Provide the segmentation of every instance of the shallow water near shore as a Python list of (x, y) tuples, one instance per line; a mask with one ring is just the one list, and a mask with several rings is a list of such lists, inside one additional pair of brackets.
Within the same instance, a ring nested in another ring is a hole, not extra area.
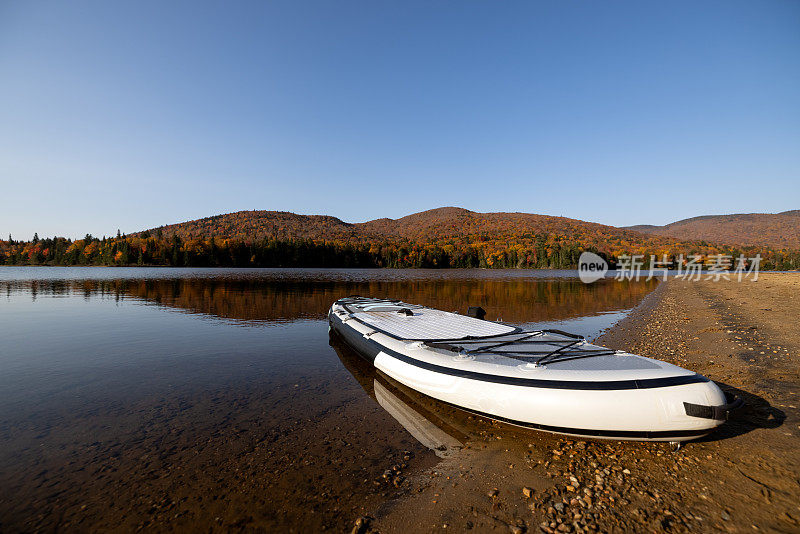
[(594, 338), (634, 308), (658, 282), (617, 282), (609, 279), (585, 286), (570, 271), (241, 269), (89, 268), (0, 268), (0, 530), (181, 528), (208, 530), (210, 525), (225, 528), (343, 529), (355, 517), (403, 491), (403, 476), (383, 477), (388, 468), (407, 473), (435, 463), (470, 430), (436, 434), (442, 418), (429, 422), (427, 440), (408, 418), (425, 412), (413, 408), (413, 394), (382, 379), (329, 336), (325, 314), (333, 300), (349, 295), (389, 297), (462, 313), (470, 305), (484, 306), (490, 319), (531, 327), (558, 327)]

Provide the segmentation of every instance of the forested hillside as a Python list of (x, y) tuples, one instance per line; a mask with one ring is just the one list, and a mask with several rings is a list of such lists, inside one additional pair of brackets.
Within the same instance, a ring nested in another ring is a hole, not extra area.
[(800, 209), (774, 214), (757, 213), (749, 214), (715, 215), (690, 218), (662, 226), (644, 225), (632, 226), (627, 229), (650, 234), (672, 237), (683, 240), (701, 240), (732, 245), (749, 246), (764, 246), (779, 249), (800, 249)]
[(597, 252), (613, 263), (621, 255), (637, 254), (675, 257), (680, 254), (728, 254), (732, 256), (763, 254), (765, 268), (800, 269), (800, 253), (795, 249), (749, 246), (721, 245), (698, 240), (682, 240), (566, 218), (520, 213), (478, 213), (459, 208), (439, 208), (396, 219), (379, 219), (363, 223), (347, 223), (331, 216), (301, 215), (286, 212), (248, 211), (226, 214), (109, 238), (86, 237), (75, 241), (63, 238), (34, 239), (28, 242), (0, 241), (0, 264), (222, 266), (403, 267), (575, 268), (580, 253), (586, 250)]

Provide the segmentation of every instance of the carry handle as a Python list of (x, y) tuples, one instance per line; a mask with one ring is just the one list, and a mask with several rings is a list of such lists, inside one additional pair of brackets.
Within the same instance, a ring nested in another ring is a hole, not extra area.
[(727, 403), (719, 406), (713, 406), (701, 405), (684, 402), (684, 408), (687, 415), (694, 417), (718, 420), (728, 420), (733, 412), (737, 409), (743, 406), (744, 402), (742, 398), (729, 393), (725, 393)]

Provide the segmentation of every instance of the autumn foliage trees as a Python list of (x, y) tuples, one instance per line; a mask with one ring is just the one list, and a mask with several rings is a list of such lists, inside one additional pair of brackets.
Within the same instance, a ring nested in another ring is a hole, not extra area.
[(253, 242), (214, 238), (193, 238), (186, 241), (177, 236), (167, 238), (132, 236), (99, 239), (88, 235), (83, 239), (73, 241), (65, 238), (42, 239), (37, 242), (0, 241), (0, 264), (13, 265), (151, 265), (201, 267), (426, 267), (435, 268), (458, 267), (542, 267), (565, 268), (576, 263), (580, 251), (573, 246), (555, 246), (527, 251), (514, 248), (501, 251), (489, 251), (485, 246), (460, 249), (450, 246), (404, 243), (353, 243), (295, 238), (279, 240), (266, 238)]
[(238, 212), (154, 229), (131, 235), (97, 238), (89, 235), (77, 240), (55, 237), (28, 241), (0, 240), (0, 265), (140, 265), (232, 267), (402, 267), (449, 268), (457, 267), (510, 268), (575, 268), (581, 253), (586, 250), (598, 253), (613, 264), (619, 256), (639, 254), (658, 257), (696, 254), (763, 255), (763, 269), (800, 269), (800, 250), (727, 246), (701, 241), (689, 242), (565, 218), (516, 213), (480, 214), (457, 208), (441, 208), (395, 220), (381, 219), (365, 223), (349, 224), (332, 217), (299, 215), (281, 212)]

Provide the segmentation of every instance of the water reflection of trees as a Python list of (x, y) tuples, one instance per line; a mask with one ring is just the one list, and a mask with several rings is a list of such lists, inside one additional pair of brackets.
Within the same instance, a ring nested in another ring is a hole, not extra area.
[(634, 307), (658, 282), (621, 282), (606, 280), (587, 285), (573, 279), (519, 280), (464, 279), (452, 280), (334, 281), (243, 279), (208, 279), (182, 278), (178, 279), (117, 280), (48, 280), (0, 282), (0, 294), (26, 293), (35, 298), (42, 296), (74, 296), (110, 298), (117, 300), (134, 299), (195, 313), (249, 322), (268, 322), (323, 318), (333, 301), (343, 296), (356, 295), (396, 298), (437, 308), (464, 312), (469, 305), (479, 305), (487, 309), (489, 319), (501, 318), (508, 322), (532, 322), (563, 319)]

